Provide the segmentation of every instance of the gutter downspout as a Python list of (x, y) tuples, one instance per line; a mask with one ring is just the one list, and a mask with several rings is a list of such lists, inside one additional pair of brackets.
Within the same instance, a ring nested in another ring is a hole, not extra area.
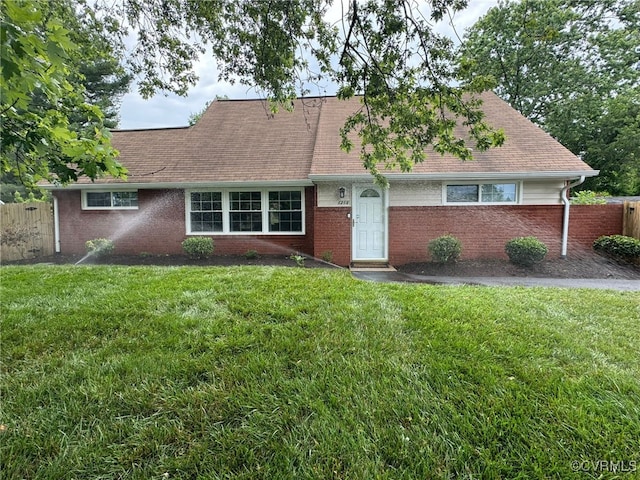
[(54, 226), (54, 241), (55, 253), (60, 253), (61, 249), (60, 242), (60, 234), (59, 217), (59, 213), (58, 200), (56, 196), (52, 194), (53, 200)]
[(583, 183), (585, 180), (585, 176), (581, 176), (579, 179), (571, 183), (567, 183), (563, 188), (561, 192), (561, 198), (564, 205), (564, 210), (562, 232), (562, 243), (561, 258), (565, 259), (567, 255), (568, 236), (569, 222), (569, 217), (570, 201), (567, 196), (568, 190)]

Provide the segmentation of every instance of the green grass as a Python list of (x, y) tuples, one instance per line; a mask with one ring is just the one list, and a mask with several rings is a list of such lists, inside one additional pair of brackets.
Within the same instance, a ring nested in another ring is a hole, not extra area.
[[(1, 268), (2, 336), (2, 382), (0, 449), (2, 478), (57, 479), (265, 478), (425, 479), (436, 478), (637, 478), (638, 473), (611, 473), (599, 461), (622, 462), (625, 469), (640, 468), (640, 293), (587, 290), (461, 287), (365, 283), (354, 279), (346, 271), (265, 267), (199, 268), (34, 266)], [(573, 472), (573, 462), (580, 462), (580, 471)]]

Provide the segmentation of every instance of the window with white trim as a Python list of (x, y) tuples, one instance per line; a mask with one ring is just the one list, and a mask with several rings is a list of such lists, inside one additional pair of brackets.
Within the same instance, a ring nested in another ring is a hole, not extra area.
[(229, 230), (232, 232), (262, 232), (263, 228), (262, 221), (262, 193), (259, 191), (229, 192), (229, 220), (230, 226)]
[(302, 191), (269, 191), (269, 232), (302, 232)]
[(227, 234), (304, 234), (304, 189), (289, 189), (285, 190), (265, 189), (238, 190), (220, 189), (207, 191), (188, 191), (186, 197), (187, 215), (187, 234), (210, 234), (214, 233)]
[(518, 183), (482, 183), (474, 184), (462, 183), (460, 184), (449, 184), (445, 185), (445, 203), (452, 204), (467, 204), (471, 203), (490, 204), (518, 203)]
[(82, 208), (86, 210), (126, 209), (138, 209), (138, 192), (134, 190), (116, 190), (106, 191), (108, 190), (92, 191), (84, 190), (82, 193)]
[(222, 196), (221, 192), (192, 192), (190, 195), (190, 224), (192, 232), (221, 232), (223, 228), (223, 221)]

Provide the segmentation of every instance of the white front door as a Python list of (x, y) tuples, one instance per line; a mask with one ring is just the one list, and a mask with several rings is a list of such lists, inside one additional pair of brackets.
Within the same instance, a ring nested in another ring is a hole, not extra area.
[(385, 212), (384, 191), (376, 186), (369, 185), (365, 186), (353, 186), (353, 209), (352, 216), (353, 238), (352, 244), (353, 248), (352, 256), (354, 261), (365, 260), (387, 260), (387, 254), (386, 217)]

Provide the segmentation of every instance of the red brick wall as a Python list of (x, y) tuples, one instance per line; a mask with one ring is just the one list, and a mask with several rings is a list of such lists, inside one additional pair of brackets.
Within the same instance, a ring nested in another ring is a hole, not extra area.
[[(517, 236), (536, 236), (549, 247), (549, 257), (558, 257), (561, 253), (563, 205), (545, 205), (536, 206), (521, 205), (517, 206), (489, 206), (467, 207), (442, 206), (432, 207), (390, 207), (389, 221), (390, 241), (390, 263), (398, 265), (414, 261), (423, 261), (426, 257), (427, 241), (449, 232), (459, 238), (463, 246), (462, 258), (507, 258), (503, 248), (507, 241)], [(567, 256), (579, 255), (591, 250), (593, 241), (601, 235), (620, 234), (622, 230), (622, 205), (612, 205), (571, 206)]]
[(351, 211), (351, 207), (324, 207), (322, 208), (316, 208), (314, 214), (315, 221), (314, 250), (314, 256), (321, 258), (326, 251), (332, 251), (332, 263), (345, 266), (349, 265), (351, 261), (351, 219), (346, 217)]
[(139, 210), (81, 210), (81, 191), (62, 191), (54, 193), (58, 200), (60, 223), (60, 246), (62, 254), (82, 254), (86, 252), (85, 245), (86, 240), (98, 238), (109, 238), (114, 241), (116, 248), (115, 253), (123, 254), (156, 253), (172, 253), (181, 251), (181, 243), (185, 236), (184, 218), (185, 214), (184, 193), (180, 190), (139, 190)]
[(623, 226), (623, 215), (624, 209), (623, 204), (608, 204), (604, 205), (572, 205), (570, 208), (569, 245), (568, 256), (571, 256), (571, 247), (591, 249), (594, 240), (603, 235), (609, 235), (622, 234)]
[[(60, 216), (60, 245), (62, 254), (85, 254), (85, 241), (97, 238), (111, 238), (116, 246), (115, 254), (139, 254), (144, 252), (155, 254), (183, 254), (181, 243), (186, 238), (184, 190), (139, 190), (139, 210), (81, 210), (81, 191), (56, 191)], [(306, 235), (299, 235), (213, 236), (215, 247), (215, 254), (244, 254), (247, 250), (254, 249), (263, 254), (290, 254), (294, 252), (301, 252), (309, 254), (313, 253), (313, 231), (314, 225), (313, 214), (314, 188), (306, 188), (306, 201), (308, 206), (306, 218)]]
[[(549, 246), (549, 257), (559, 256), (561, 252), (563, 205), (551, 205), (537, 206), (520, 205), (516, 206), (477, 206), (389, 207), (389, 260), (392, 265), (428, 260), (427, 245), (430, 240), (445, 234), (452, 234), (459, 238), (463, 245), (462, 259), (485, 258), (507, 258), (503, 248), (507, 241), (517, 236), (535, 236)], [(601, 235), (622, 233), (622, 205), (604, 205), (599, 206), (571, 206), (570, 213), (568, 255), (579, 255), (586, 251), (590, 251), (593, 240)], [(335, 264), (349, 265), (351, 257), (351, 224), (347, 216), (350, 208), (317, 208), (315, 212), (316, 228), (314, 254), (320, 257), (323, 251), (332, 250)]]
[(483, 258), (506, 258), (503, 245), (513, 237), (534, 235), (548, 245), (551, 255), (560, 255), (562, 206), (546, 206), (463, 206), (405, 207), (392, 207), (389, 214), (390, 262), (396, 265), (417, 261), (423, 261), (428, 258), (427, 245), (430, 240), (446, 234), (452, 234), (462, 241), (462, 259)]
[[(462, 258), (506, 258), (503, 245), (512, 237), (534, 235), (549, 246), (549, 256), (560, 256), (563, 205), (520, 206), (478, 206), (390, 207), (389, 212), (389, 262), (394, 265), (427, 260), (427, 241), (442, 235), (452, 233), (464, 244)], [(182, 254), (181, 242), (186, 238), (184, 192), (180, 190), (139, 190), (139, 209), (130, 211), (82, 211), (80, 191), (56, 191), (60, 215), (61, 252), (65, 254), (85, 254), (85, 241), (96, 238), (112, 238), (116, 246), (116, 253), (127, 254), (153, 253)], [(351, 221), (347, 216), (352, 210), (348, 207), (317, 208), (315, 187), (308, 187), (305, 193), (306, 211), (306, 235), (212, 236), (215, 243), (215, 254), (242, 254), (253, 248), (263, 254), (289, 254), (299, 252), (320, 256), (331, 250), (334, 264), (347, 265), (351, 262)], [(599, 235), (621, 234), (623, 205), (619, 204), (589, 206), (575, 205), (570, 209), (568, 256), (591, 250), (592, 243)]]

